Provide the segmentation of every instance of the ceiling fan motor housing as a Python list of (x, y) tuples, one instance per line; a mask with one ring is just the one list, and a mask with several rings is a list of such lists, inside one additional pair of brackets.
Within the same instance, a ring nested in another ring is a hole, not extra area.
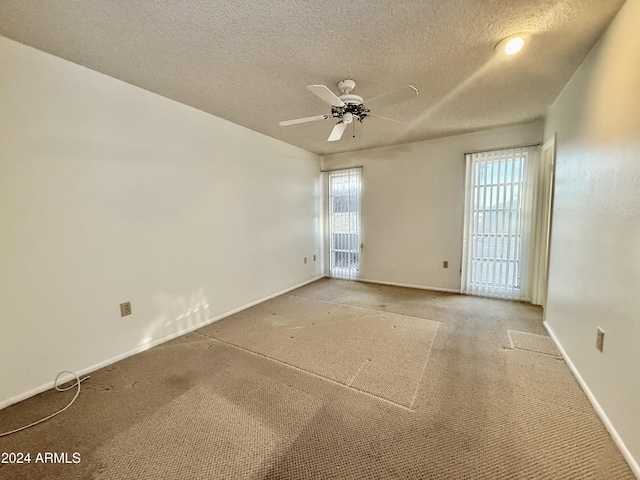
[(362, 104), (364, 100), (360, 96), (352, 94), (344, 94), (337, 97), (341, 100), (346, 104)]

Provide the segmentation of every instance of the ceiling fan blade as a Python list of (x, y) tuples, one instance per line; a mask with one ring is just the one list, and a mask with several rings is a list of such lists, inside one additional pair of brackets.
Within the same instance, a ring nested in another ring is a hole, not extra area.
[(308, 85), (307, 89), (324, 101), (335, 107), (344, 107), (345, 105), (343, 101), (338, 97), (327, 87), (323, 85)]
[(418, 94), (418, 90), (411, 85), (407, 86), (393, 92), (379, 96), (364, 102), (368, 109), (374, 108), (378, 108), (408, 100), (415, 98)]
[(332, 115), (327, 114), (325, 115), (321, 115), (310, 117), (301, 118), (292, 120), (278, 122), (280, 126), (287, 126), (292, 125), (309, 122), (326, 119), (328, 118), (332, 118)]
[(347, 124), (343, 122), (338, 122), (334, 127), (331, 132), (330, 136), (328, 137), (327, 141), (335, 141), (340, 140), (347, 126)]
[(396, 123), (405, 124), (405, 122), (387, 117), (382, 116), (375, 114), (369, 113), (368, 116), (378, 118), (385, 120), (391, 121)]

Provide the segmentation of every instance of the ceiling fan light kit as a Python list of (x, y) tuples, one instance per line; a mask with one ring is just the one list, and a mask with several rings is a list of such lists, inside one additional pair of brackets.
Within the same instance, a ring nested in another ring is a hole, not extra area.
[[(373, 116), (385, 119), (387, 118), (372, 114), (370, 109), (365, 107), (363, 98), (352, 93), (356, 85), (355, 81), (350, 79), (340, 80), (337, 85), (340, 95), (336, 95), (327, 87), (323, 85), (310, 85), (306, 88), (322, 100), (331, 105), (331, 113), (280, 122), (279, 125), (286, 126), (331, 118), (341, 119), (334, 127), (327, 140), (332, 141), (340, 140), (347, 125), (356, 121), (360, 123), (368, 116)], [(373, 103), (374, 108), (378, 108), (408, 100), (416, 97), (419, 93), (415, 87), (409, 85), (399, 90), (380, 96), (368, 101), (370, 107)]]

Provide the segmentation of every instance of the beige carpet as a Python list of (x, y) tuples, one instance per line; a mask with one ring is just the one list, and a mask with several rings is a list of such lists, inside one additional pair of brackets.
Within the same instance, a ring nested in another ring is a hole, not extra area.
[(286, 295), (226, 320), (202, 328), (199, 333), (315, 375), (401, 406), (412, 408), (415, 396), (439, 322), (410, 316), (310, 299), (295, 295)]
[[(633, 479), (633, 475), (542, 327), (540, 309), (526, 304), (346, 281), (322, 280), (242, 312), (94, 373), (73, 407), (44, 424), (0, 440), (0, 452), (80, 452), (80, 464), (0, 465), (0, 478), (23, 479), (309, 479), (313, 478), (536, 479)], [(0, 430), (4, 431), (29, 422), (65, 405), (74, 394), (50, 391), (0, 411)]]
[(520, 349), (543, 354), (559, 357), (561, 356), (550, 337), (543, 335), (532, 334), (530, 333), (507, 330), (510, 339), (512, 348)]

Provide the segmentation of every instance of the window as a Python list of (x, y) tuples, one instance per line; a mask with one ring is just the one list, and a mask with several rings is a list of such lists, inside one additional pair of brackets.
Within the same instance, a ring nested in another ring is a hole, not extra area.
[(329, 240), (330, 273), (331, 277), (351, 279), (357, 278), (360, 260), (360, 232), (361, 168), (348, 169), (329, 172), (329, 187), (328, 191), (330, 211), (329, 224), (330, 231)]
[(526, 287), (529, 274), (529, 258), (532, 217), (531, 210), (532, 183), (537, 147), (518, 148), (470, 154), (466, 155), (465, 231), (463, 245), (463, 266), (461, 290), (465, 293), (525, 300), (529, 295)]

